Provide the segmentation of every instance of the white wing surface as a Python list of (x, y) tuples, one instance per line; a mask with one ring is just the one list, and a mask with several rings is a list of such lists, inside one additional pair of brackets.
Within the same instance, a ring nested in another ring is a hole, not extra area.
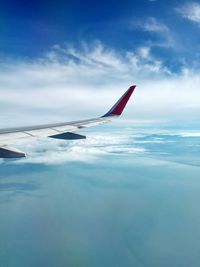
[(17, 141), (29, 138), (36, 138), (47, 137), (59, 139), (70, 140), (84, 139), (87, 137), (76, 133), (80, 129), (93, 126), (107, 122), (111, 120), (112, 118), (120, 116), (124, 109), (126, 105), (136, 86), (134, 85), (130, 87), (116, 103), (106, 114), (100, 117), (92, 119), (76, 121), (59, 123), (50, 124), (33, 126), (14, 128), (4, 129), (0, 129), (0, 158), (14, 158), (25, 157), (25, 153), (17, 150), (14, 148), (9, 147), (9, 144), (15, 143)]

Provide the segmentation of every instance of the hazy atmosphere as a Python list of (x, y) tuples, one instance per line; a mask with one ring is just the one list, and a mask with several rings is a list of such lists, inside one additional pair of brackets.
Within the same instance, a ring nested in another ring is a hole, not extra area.
[(200, 200), (200, 129), (199, 125), (200, 103), (200, 63), (200, 3), (196, 1), (158, 0), (110, 1), (42, 1), (2, 0), (0, 4), (0, 112), (1, 128), (42, 124), (92, 118), (105, 114), (130, 85), (136, 84), (136, 88), (122, 116), (109, 124), (83, 129), (79, 133), (87, 136), (87, 140), (67, 141), (59, 141), (48, 138), (44, 139), (19, 142), (13, 141), (13, 147), (26, 151), (27, 157), (20, 159), (0, 159), (0, 267), (44, 267), (87, 266), (152, 267), (169, 266), (178, 267), (199, 266), (200, 230), (200, 210), (198, 204)]

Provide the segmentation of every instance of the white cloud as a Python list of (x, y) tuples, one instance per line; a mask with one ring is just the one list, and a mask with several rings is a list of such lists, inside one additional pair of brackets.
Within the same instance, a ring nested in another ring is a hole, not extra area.
[(53, 165), (62, 164), (66, 162), (82, 162), (91, 163), (101, 157), (111, 154), (137, 154), (144, 153), (147, 151), (140, 146), (140, 147), (132, 142), (133, 136), (127, 133), (121, 134), (116, 132), (111, 135), (107, 132), (93, 133), (94, 134), (88, 133), (87, 136), (88, 138), (86, 140), (76, 141), (63, 141), (48, 139), (44, 139), (40, 141), (25, 142), (22, 144), (18, 144), (18, 148), (22, 150), (27, 152), (27, 158), (19, 159), (12, 163), (19, 164), (29, 164), (27, 163), (35, 164), (37, 163), (49, 165)]
[[(174, 143), (179, 141), (172, 140), (165, 137), (167, 136), (194, 137), (200, 137), (200, 132), (198, 131), (166, 130), (155, 129), (145, 130), (138, 130), (134, 128), (121, 127), (113, 131), (107, 130), (92, 132), (94, 131), (87, 131), (87, 140), (67, 141), (63, 141), (51, 139), (44, 139), (24, 142), (17, 145), (17, 148), (27, 152), (27, 158), (18, 159), (12, 161), (12, 164), (37, 164), (54, 165), (63, 164), (69, 162), (81, 162), (91, 164), (98, 160), (112, 155), (112, 157), (120, 155), (135, 155), (149, 158), (150, 157), (155, 156), (154, 151), (148, 150), (145, 148), (146, 144), (157, 144)], [(165, 155), (168, 152), (164, 151), (159, 154)], [(7, 162), (1, 160), (0, 163)], [(157, 134), (155, 135), (160, 137), (151, 136)]]
[(176, 49), (176, 42), (171, 30), (170, 29), (168, 26), (163, 23), (159, 21), (155, 18), (154, 17), (150, 17), (144, 20), (140, 20), (139, 22), (132, 24), (133, 28), (139, 28), (145, 32), (147, 32), (155, 36), (159, 37), (158, 40), (149, 40), (148, 42), (150, 46), (164, 47)]
[[(185, 131), (181, 130), (161, 130), (158, 125), (157, 129), (153, 128), (144, 130), (137, 129), (134, 127), (121, 127), (115, 130), (105, 129), (101, 131), (87, 131), (87, 140), (66, 141), (56, 140), (48, 138), (15, 144), (17, 148), (27, 153), (27, 158), (13, 160), (12, 164), (35, 164), (56, 165), (71, 162), (81, 162), (91, 164), (102, 158), (108, 157), (112, 155), (112, 159), (115, 156), (135, 155), (136, 157), (149, 158), (156, 156), (153, 150), (145, 148), (146, 144), (162, 144), (180, 142), (166, 138), (166, 136), (195, 137), (200, 137), (200, 131), (193, 131), (189, 130)], [(164, 150), (158, 154), (166, 155), (168, 153)], [(0, 160), (0, 164), (7, 162), (6, 160)], [(11, 163), (9, 160), (7, 164)]]
[(155, 18), (151, 17), (149, 18), (144, 22), (142, 26), (145, 31), (159, 33), (164, 33), (169, 32), (169, 28), (164, 24), (160, 22), (158, 22)]
[(63, 47), (56, 46), (42, 58), (31, 61), (17, 61), (5, 62), (0, 65), (0, 91), (1, 95), (0, 104), (0, 117), (2, 126), (13, 126), (21, 124), (29, 124), (51, 122), (58, 120), (68, 120), (93, 116), (103, 114), (131, 84), (147, 79), (149, 76), (149, 79), (157, 76), (162, 77), (169, 73), (169, 70), (163, 66), (162, 62), (149, 56), (150, 52), (141, 48), (140, 52), (136, 51), (125, 52), (121, 54), (112, 49), (106, 48), (99, 42), (89, 45), (83, 44), (82, 49), (78, 50), (73, 47)]
[(195, 130), (193, 131), (189, 131), (181, 132), (180, 131), (179, 136), (184, 137), (200, 137), (200, 132)]
[(185, 18), (193, 22), (200, 24), (200, 4), (196, 2), (189, 2), (187, 3), (181, 7), (177, 8), (176, 10)]
[(199, 70), (184, 68), (180, 74), (172, 74), (169, 69), (164, 66), (163, 62), (157, 59), (151, 54), (151, 50), (145, 46), (138, 48), (134, 51), (127, 51), (120, 53), (110, 48), (107, 48), (99, 42), (90, 45), (84, 44), (81, 50), (73, 47), (64, 47), (57, 46), (48, 53), (42, 58), (31, 61), (19, 61), (5, 62), (0, 65), (0, 112), (1, 128), (7, 126), (29, 125), (43, 123), (48, 123), (56, 121), (69, 121), (75, 119), (80, 119), (87, 118), (104, 114), (117, 99), (131, 84), (136, 83), (137, 87), (132, 100), (126, 108), (125, 117), (130, 119), (139, 120), (156, 120), (160, 121), (164, 120), (179, 121), (198, 119), (198, 115), (200, 111), (200, 103), (199, 105), (200, 93), (199, 89), (200, 79)]
[(144, 46), (141, 47), (140, 46), (138, 50), (140, 55), (140, 56), (145, 59), (149, 59), (150, 57), (150, 47)]

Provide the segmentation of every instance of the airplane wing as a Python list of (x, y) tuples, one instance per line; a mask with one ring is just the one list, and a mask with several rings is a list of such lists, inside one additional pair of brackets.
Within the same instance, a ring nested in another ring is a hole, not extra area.
[(134, 85), (129, 88), (115, 104), (106, 114), (100, 117), (92, 119), (76, 121), (50, 124), (34, 126), (14, 128), (4, 129), (0, 129), (0, 158), (17, 158), (26, 157), (25, 153), (14, 148), (9, 147), (8, 144), (21, 140), (29, 138), (35, 138), (48, 137), (58, 139), (70, 140), (85, 139), (86, 136), (75, 133), (82, 128), (89, 127), (108, 122), (108, 121), (121, 115), (124, 109), (136, 86)]

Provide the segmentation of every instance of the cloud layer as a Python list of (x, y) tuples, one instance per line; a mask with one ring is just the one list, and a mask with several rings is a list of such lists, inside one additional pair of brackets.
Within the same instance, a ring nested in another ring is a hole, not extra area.
[[(122, 126), (112, 129), (109, 127), (103, 126), (102, 131), (86, 131), (87, 139), (85, 140), (69, 141), (64, 141), (49, 139), (45, 139), (30, 141), (15, 145), (19, 149), (26, 152), (27, 158), (18, 159), (10, 161), (5, 160), (1, 160), (0, 163), (11, 164), (36, 164), (55, 165), (73, 162), (80, 162), (88, 164), (92, 164), (99, 160), (112, 159), (116, 156), (124, 157), (129, 156), (132, 161), (135, 157), (150, 158), (155, 158), (165, 162), (170, 161), (181, 162), (185, 164), (194, 164), (193, 160), (195, 157), (195, 165), (199, 160), (199, 150), (197, 143), (200, 134), (199, 130), (173, 130), (147, 129), (146, 131), (143, 129), (139, 130)], [(165, 164), (163, 162), (157, 163), (158, 164)]]
[(137, 84), (137, 89), (134, 93), (133, 100), (129, 104), (125, 113), (126, 118), (137, 120), (161, 120), (165, 121), (188, 120), (196, 120), (200, 111), (200, 103), (199, 105), (200, 92), (198, 88), (200, 83), (199, 69), (189, 69), (183, 63), (182, 70), (178, 73), (174, 73), (165, 66), (163, 62), (155, 57), (151, 51), (150, 47), (143, 46), (134, 51), (125, 51), (120, 53), (110, 48), (106, 47), (99, 41), (89, 45), (84, 42), (79, 49), (72, 46), (61, 47), (57, 45), (49, 52), (48, 52), (41, 58), (31, 61), (27, 60), (4, 61), (0, 66), (0, 91), (1, 95), (0, 106), (2, 126), (13, 126), (52, 122), (57, 121), (69, 121), (75, 119), (87, 118), (104, 114), (123, 92), (132, 84)]
[(26, 164), (30, 163), (35, 164), (42, 164), (53, 165), (62, 164), (66, 162), (83, 162), (90, 163), (94, 161), (103, 156), (107, 156), (111, 154), (137, 154), (144, 153), (146, 150), (142, 147), (136, 144), (133, 144), (132, 137), (132, 133), (125, 131), (122, 135), (117, 131), (111, 134), (106, 129), (105, 132), (101, 132), (87, 133), (87, 139), (79, 141), (63, 141), (48, 139), (43, 139), (35, 141), (27, 141), (22, 144), (18, 144), (18, 148), (22, 150), (27, 152), (27, 158), (12, 161), (13, 163), (18, 164)]

